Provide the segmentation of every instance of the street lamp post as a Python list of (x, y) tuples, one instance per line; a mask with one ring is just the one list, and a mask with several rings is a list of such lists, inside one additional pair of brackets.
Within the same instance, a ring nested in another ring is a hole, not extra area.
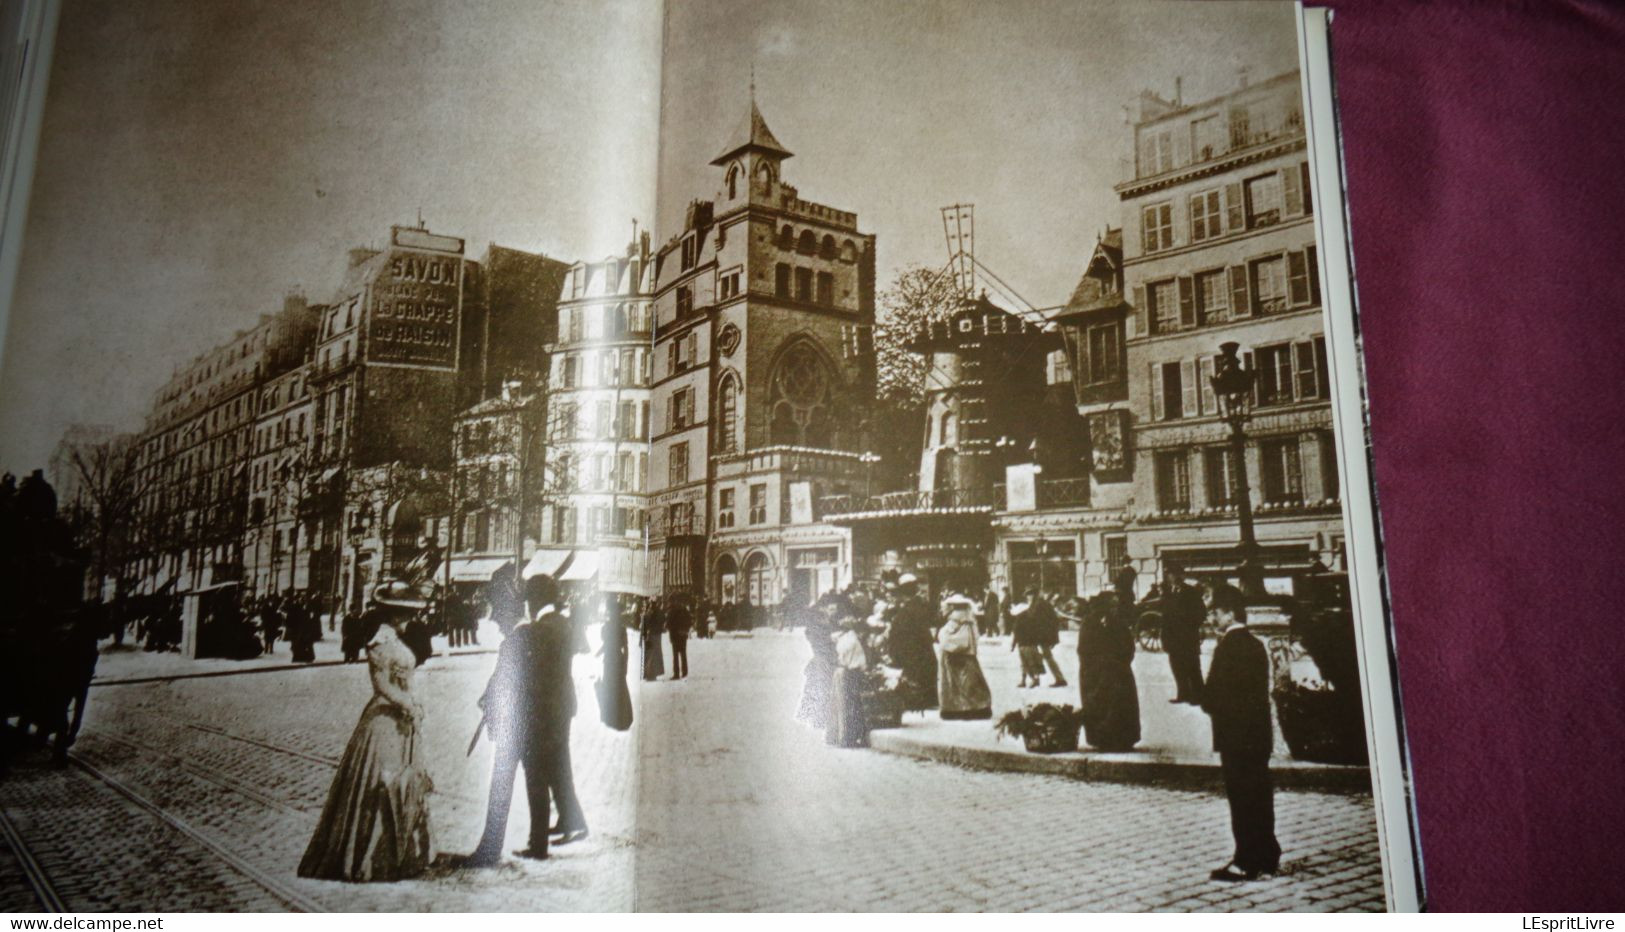
[(1210, 380), (1218, 404), (1220, 417), (1231, 428), (1230, 451), (1232, 465), (1236, 472), (1236, 501), (1240, 534), (1238, 553), (1240, 560), (1239, 577), (1243, 594), (1252, 599), (1263, 596), (1263, 583), (1253, 519), (1250, 488), (1245, 461), (1246, 425), (1250, 420), (1257, 372), (1245, 366), (1238, 356), (1239, 344), (1232, 341), (1221, 344), (1220, 353), (1215, 359), (1214, 374)]

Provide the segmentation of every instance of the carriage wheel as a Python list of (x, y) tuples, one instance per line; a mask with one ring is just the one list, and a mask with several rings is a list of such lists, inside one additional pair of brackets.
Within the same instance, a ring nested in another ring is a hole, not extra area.
[(1141, 649), (1148, 652), (1160, 652), (1162, 648), (1160, 634), (1162, 617), (1159, 611), (1146, 611), (1141, 614), (1136, 631), (1136, 641)]

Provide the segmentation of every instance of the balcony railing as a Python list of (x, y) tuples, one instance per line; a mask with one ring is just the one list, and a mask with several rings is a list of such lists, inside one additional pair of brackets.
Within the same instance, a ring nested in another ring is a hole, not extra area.
[(855, 514), (886, 513), (898, 514), (963, 510), (991, 510), (1000, 503), (993, 487), (936, 490), (907, 490), (868, 496), (858, 495), (842, 495), (826, 496), (819, 499), (819, 511), (822, 516), (829, 517)]
[(1086, 506), (1091, 502), (1091, 483), (1088, 476), (1063, 479), (1039, 480), (1036, 487), (1036, 504), (1039, 509), (1081, 505)]

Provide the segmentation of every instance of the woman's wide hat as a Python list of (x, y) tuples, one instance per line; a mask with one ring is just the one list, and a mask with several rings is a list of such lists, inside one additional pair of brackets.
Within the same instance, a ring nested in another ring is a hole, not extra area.
[(429, 604), (429, 594), (424, 588), (402, 580), (391, 580), (379, 584), (373, 591), (373, 600), (383, 606), (402, 609), (419, 610), (427, 608)]

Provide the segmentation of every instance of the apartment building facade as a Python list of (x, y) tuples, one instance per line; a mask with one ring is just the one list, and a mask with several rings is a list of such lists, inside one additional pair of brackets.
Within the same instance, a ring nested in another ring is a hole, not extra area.
[[(1123, 316), (1133, 506), (1123, 544), (1126, 560), (1150, 580), (1169, 563), (1187, 572), (1234, 575), (1238, 534), (1236, 505), (1244, 469), (1267, 583), (1278, 591), (1290, 589), (1289, 572), (1315, 562), (1340, 566), (1343, 539), (1325, 343), (1299, 76), (1294, 71), (1194, 105), (1144, 95), (1133, 130), (1135, 174), (1115, 187), (1124, 209), (1123, 272), (1129, 310)], [(1236, 463), (1210, 382), (1221, 343), (1239, 343), (1242, 357), (1258, 374), (1244, 462)]]
[(572, 552), (571, 578), (592, 579), (604, 591), (650, 593), (645, 547), (649, 450), (651, 351), (655, 269), (647, 231), (620, 253), (596, 262), (580, 262), (569, 269), (559, 301), (548, 391), (546, 503), (541, 518), (541, 545), (549, 567), (560, 564), (566, 552)]

